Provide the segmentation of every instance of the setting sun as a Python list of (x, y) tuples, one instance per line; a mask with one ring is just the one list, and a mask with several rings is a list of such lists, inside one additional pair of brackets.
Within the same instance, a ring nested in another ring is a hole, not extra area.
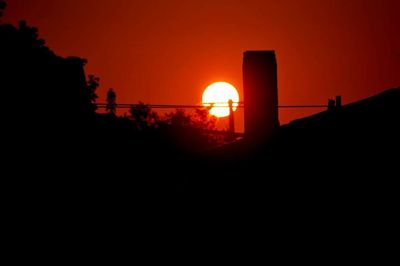
[(237, 108), (239, 100), (239, 94), (234, 86), (226, 82), (215, 82), (207, 87), (204, 92), (202, 98), (202, 102), (204, 106), (208, 107), (213, 106), (210, 110), (209, 114), (219, 117), (225, 117), (229, 116), (229, 105), (228, 103), (230, 99), (234, 102), (233, 107), (234, 112)]

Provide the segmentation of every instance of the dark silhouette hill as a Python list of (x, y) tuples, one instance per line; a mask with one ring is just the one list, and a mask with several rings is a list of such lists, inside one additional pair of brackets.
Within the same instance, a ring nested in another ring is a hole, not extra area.
[(368, 162), (388, 166), (395, 166), (391, 164), (398, 159), (396, 155), (400, 144), (400, 88), (393, 88), (375, 96), (305, 118), (293, 121), (287, 125), (282, 126), (273, 146), (281, 157), (293, 161), (317, 160), (323, 162), (326, 157), (326, 164), (330, 163), (335, 167), (339, 167), (360, 161)]

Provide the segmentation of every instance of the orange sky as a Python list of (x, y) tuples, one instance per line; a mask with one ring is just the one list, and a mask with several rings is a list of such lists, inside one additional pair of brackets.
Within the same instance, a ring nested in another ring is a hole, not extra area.
[[(61, 55), (74, 55), (83, 57), (89, 60), (86, 70), (101, 77), (99, 95), (103, 102), (106, 89), (113, 87), (117, 91), (119, 102), (129, 103), (141, 100), (147, 103), (164, 104), (200, 104), (202, 91), (209, 83), (222, 80), (232, 83), (242, 92), (242, 53), (246, 50), (275, 49), (278, 55), (279, 104), (326, 104), (327, 98), (342, 95), (345, 103), (367, 97), (385, 89), (400, 85), (400, 0), (281, 0), (277, 1), (259, 0), (47, 0), (9, 0), (3, 21), (15, 23), (22, 19), (39, 28), (40, 35), (55, 52)], [(297, 110), (281, 111), (280, 119), (283, 123), (306, 114)]]

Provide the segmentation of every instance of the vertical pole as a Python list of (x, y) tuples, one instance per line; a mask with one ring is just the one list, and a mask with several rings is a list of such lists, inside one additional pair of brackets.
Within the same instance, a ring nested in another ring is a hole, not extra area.
[(229, 131), (230, 133), (234, 133), (235, 132), (234, 119), (233, 105), (233, 101), (231, 98), (228, 103), (229, 103)]
[(336, 108), (341, 108), (342, 106), (342, 97), (340, 96), (336, 96)]

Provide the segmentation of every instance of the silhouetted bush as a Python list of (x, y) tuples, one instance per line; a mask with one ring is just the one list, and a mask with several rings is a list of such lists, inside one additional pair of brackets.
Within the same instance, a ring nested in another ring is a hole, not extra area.
[(148, 105), (146, 105), (142, 102), (138, 102), (140, 104), (132, 105), (129, 111), (129, 118), (133, 121), (135, 125), (138, 130), (144, 130), (157, 128), (161, 122), (158, 114), (150, 109)]
[(3, 11), (6, 7), (6, 2), (4, 0), (0, 0), (0, 19), (3, 14)]

